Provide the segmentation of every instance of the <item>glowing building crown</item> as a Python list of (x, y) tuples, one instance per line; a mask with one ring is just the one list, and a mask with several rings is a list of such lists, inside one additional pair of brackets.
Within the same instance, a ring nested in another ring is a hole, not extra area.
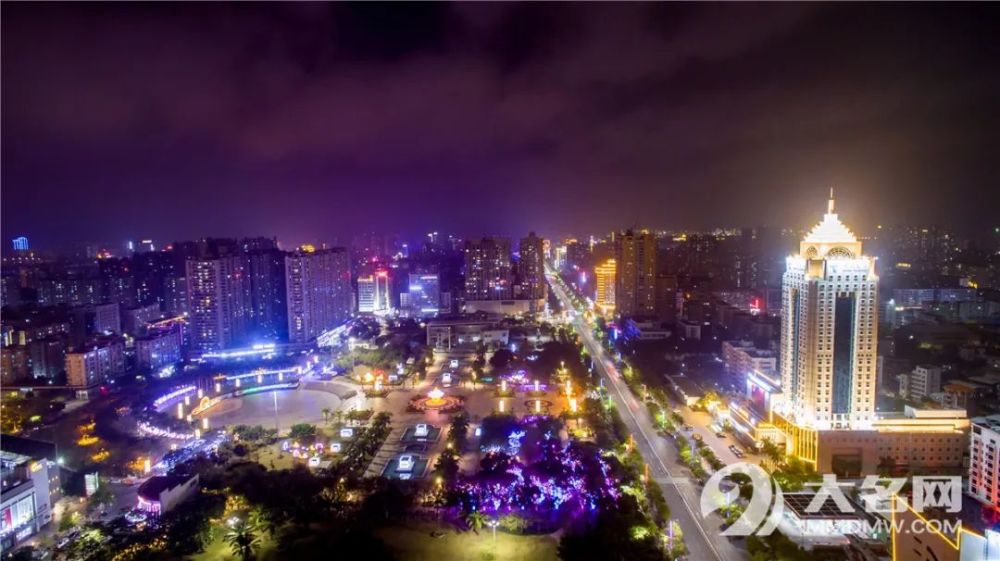
[(800, 244), (800, 256), (810, 259), (843, 258), (853, 258), (860, 257), (862, 253), (862, 244), (850, 230), (840, 220), (835, 211), (835, 203), (833, 195), (833, 191), (831, 187), (827, 211), (820, 223), (813, 227)]

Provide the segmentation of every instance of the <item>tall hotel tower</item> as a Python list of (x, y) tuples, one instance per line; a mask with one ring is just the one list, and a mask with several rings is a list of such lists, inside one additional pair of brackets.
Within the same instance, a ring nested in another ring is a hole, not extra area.
[(781, 347), (781, 379), (783, 399), (777, 408), (800, 426), (818, 430), (843, 429), (870, 429), (875, 418), (876, 384), (877, 302), (878, 279), (872, 258), (863, 254), (861, 242), (840, 220), (835, 212), (832, 189), (827, 213), (800, 243), (799, 255), (789, 256), (783, 279)]

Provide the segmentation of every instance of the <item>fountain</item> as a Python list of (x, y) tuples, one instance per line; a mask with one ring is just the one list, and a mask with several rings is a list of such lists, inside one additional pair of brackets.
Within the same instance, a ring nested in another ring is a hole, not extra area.
[(415, 410), (420, 411), (442, 411), (447, 412), (461, 408), (465, 400), (458, 396), (447, 396), (444, 391), (436, 387), (428, 392), (426, 396), (419, 396), (410, 400), (410, 407)]

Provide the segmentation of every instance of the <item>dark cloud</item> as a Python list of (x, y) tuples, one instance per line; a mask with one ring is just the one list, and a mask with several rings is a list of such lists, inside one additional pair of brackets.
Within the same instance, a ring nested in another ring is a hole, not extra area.
[(171, 239), (203, 235), (273, 233), (291, 241), (330, 237), (358, 229), (520, 232), (532, 228), (551, 233), (642, 224), (670, 227), (763, 223), (801, 225), (813, 220), (828, 184), (836, 184), (856, 222), (934, 221), (980, 228), (995, 218), (981, 200), (995, 196), (998, 74), (997, 7), (990, 5), (697, 4), (318, 4), (4, 4), (2, 8), (2, 231), (56, 241), (148, 235)]

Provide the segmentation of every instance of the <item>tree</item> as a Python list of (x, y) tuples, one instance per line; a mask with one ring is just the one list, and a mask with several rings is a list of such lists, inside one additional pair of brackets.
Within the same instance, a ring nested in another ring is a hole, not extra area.
[(506, 349), (499, 349), (490, 357), (489, 364), (495, 369), (502, 369), (508, 367), (514, 359), (514, 354), (510, 351)]
[(103, 514), (107, 508), (115, 504), (115, 495), (107, 485), (100, 482), (93, 494), (88, 497), (86, 508), (88, 512), (98, 511)]
[(783, 454), (781, 450), (774, 442), (767, 438), (761, 440), (761, 449), (763, 453), (775, 463), (779, 463)]
[(470, 529), (476, 532), (484, 527), (486, 522), (486, 517), (481, 512), (473, 511), (466, 514), (465, 520)]
[(241, 520), (226, 534), (225, 538), (235, 556), (236, 555), (243, 561), (249, 561), (254, 558), (255, 551), (259, 545), (261, 540), (256, 527), (247, 521)]
[(321, 410), (323, 415), (324, 423), (328, 423), (330, 419), (331, 409), (327, 407), (326, 407)]
[(509, 514), (502, 516), (499, 520), (499, 526), (509, 532), (514, 533), (522, 533), (527, 527), (527, 521), (522, 517), (515, 514)]
[(316, 427), (313, 425), (305, 423), (298, 423), (291, 426), (289, 436), (294, 439), (302, 439), (311, 438), (316, 435)]

